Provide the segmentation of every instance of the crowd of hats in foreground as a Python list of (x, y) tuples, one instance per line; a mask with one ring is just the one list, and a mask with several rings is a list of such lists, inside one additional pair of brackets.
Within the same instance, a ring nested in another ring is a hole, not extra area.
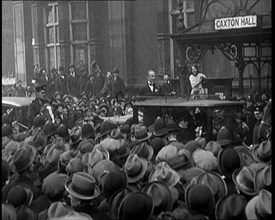
[(272, 194), (271, 190), (272, 182), (271, 167), (272, 163), (271, 152), (271, 135), (265, 140), (250, 149), (242, 145), (234, 146), (228, 136), (219, 134), (225, 134), (227, 129), (222, 127), (218, 133), (219, 140), (213, 141), (208, 141), (200, 137), (185, 143), (177, 142), (177, 134), (180, 128), (172, 119), (165, 122), (162, 118), (157, 118), (152, 126), (148, 128), (141, 124), (134, 124), (131, 117), (121, 126), (110, 120), (99, 121), (98, 133), (90, 123), (70, 129), (61, 124), (57, 129), (50, 121), (39, 124), (28, 136), (19, 134), (15, 137), (7, 136), (2, 136), (2, 219), (32, 220), (39, 219), (119, 219), (123, 220), (174, 219), (270, 219), (272, 214), (271, 204)]

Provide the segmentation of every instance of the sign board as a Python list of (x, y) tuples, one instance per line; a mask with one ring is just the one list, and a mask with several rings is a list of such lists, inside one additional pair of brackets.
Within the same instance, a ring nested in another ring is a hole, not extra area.
[(215, 30), (219, 30), (234, 29), (246, 28), (255, 27), (257, 26), (257, 16), (255, 15), (251, 15), (249, 16), (231, 17), (216, 19), (214, 21)]

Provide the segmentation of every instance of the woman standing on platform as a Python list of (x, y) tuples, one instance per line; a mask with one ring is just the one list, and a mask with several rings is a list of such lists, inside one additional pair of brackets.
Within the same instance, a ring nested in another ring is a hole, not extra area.
[(204, 94), (205, 94), (205, 91), (203, 87), (203, 83), (207, 78), (203, 73), (199, 73), (199, 71), (197, 65), (193, 65), (191, 66), (191, 70), (192, 74), (189, 76), (189, 80), (191, 85), (192, 90), (191, 91), (191, 95), (192, 99), (195, 95)]

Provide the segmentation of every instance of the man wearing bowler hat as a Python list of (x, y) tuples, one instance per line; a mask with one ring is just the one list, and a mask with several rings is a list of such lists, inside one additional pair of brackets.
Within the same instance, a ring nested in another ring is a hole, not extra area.
[(35, 87), (36, 93), (36, 97), (29, 106), (27, 116), (29, 123), (29, 127), (30, 129), (33, 123), (34, 118), (40, 113), (41, 108), (45, 103), (49, 103), (49, 100), (46, 99), (46, 85), (36, 85)]

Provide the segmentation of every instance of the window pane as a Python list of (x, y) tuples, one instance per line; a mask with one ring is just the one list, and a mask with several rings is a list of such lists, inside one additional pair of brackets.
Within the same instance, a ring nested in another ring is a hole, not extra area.
[(82, 2), (77, 2), (71, 3), (71, 8), (72, 20), (86, 19), (86, 2), (84, 1), (80, 1)]
[(187, 23), (188, 27), (193, 26), (195, 23), (195, 17), (193, 12), (191, 13), (187, 13)]
[(52, 23), (53, 21), (53, 6), (47, 6), (46, 9), (47, 23)]
[(186, 5), (186, 9), (194, 9), (194, 0), (187, 0)]
[(50, 67), (54, 67), (55, 65), (55, 60), (54, 47), (48, 47), (48, 57), (49, 65)]
[(54, 36), (55, 38), (54, 33), (54, 27), (50, 27), (46, 29), (47, 31), (47, 43), (54, 43)]
[(56, 30), (56, 42), (59, 42), (59, 26), (55, 26)]
[(88, 59), (88, 55), (87, 44), (77, 44), (79, 45), (74, 45), (73, 48), (73, 63), (77, 63), (81, 60), (85, 63), (87, 63)]
[(75, 24), (72, 24), (73, 41), (87, 40), (87, 24), (85, 23), (79, 23)]
[(53, 22), (57, 23), (58, 21), (58, 5), (53, 6), (55, 7), (55, 21)]

